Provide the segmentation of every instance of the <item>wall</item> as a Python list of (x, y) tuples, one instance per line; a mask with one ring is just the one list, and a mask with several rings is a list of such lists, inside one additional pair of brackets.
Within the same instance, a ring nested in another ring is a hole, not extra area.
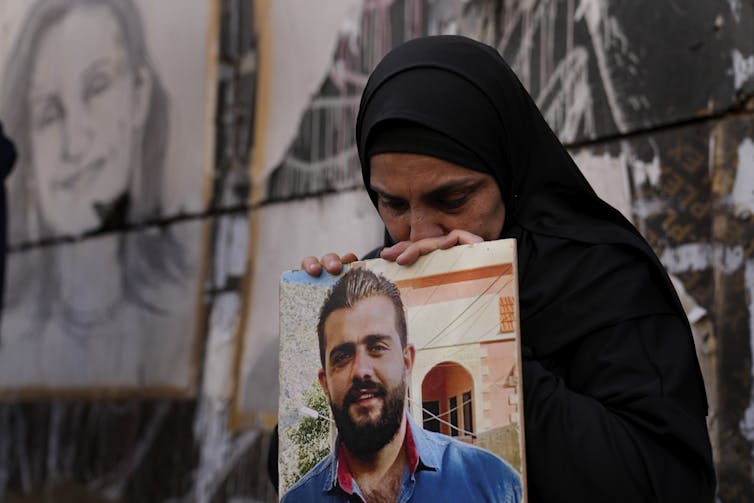
[[(331, 0), (324, 9), (313, 2), (286, 0), (218, 0), (214, 14), (218, 33), (201, 33), (214, 62), (215, 85), (207, 85), (211, 144), (208, 162), (197, 164), (207, 189), (183, 208), (174, 201), (148, 221), (134, 221), (95, 232), (18, 242), (9, 260), (53, 247), (80, 246), (129, 233), (197, 224), (200, 237), (186, 241), (195, 260), (192, 279), (181, 295), (171, 293), (174, 305), (193, 302), (181, 319), (191, 318), (197, 333), (170, 332), (194, 354), (190, 371), (175, 385), (157, 371), (152, 388), (139, 384), (113, 391), (110, 385), (79, 393), (49, 391), (5, 395), (0, 410), (0, 501), (275, 501), (274, 491), (266, 476), (266, 455), (277, 402), (276, 287), (281, 270), (295, 268), (304, 255), (351, 251), (362, 254), (381, 242), (382, 229), (363, 191), (351, 136), (358, 97), (371, 68), (390, 47), (421, 34), (462, 33), (495, 45), (513, 66), (596, 190), (629, 217), (646, 237), (686, 295), (707, 382), (721, 501), (743, 501), (754, 492), (754, 313), (754, 259), (751, 218), (754, 213), (754, 105), (754, 3), (744, 0), (708, 0), (689, 6), (681, 2), (570, 0), (391, 0)], [(176, 59), (178, 81), (207, 77), (187, 59)], [(138, 338), (114, 337), (125, 353), (138, 347), (148, 354), (150, 331)], [(163, 29), (164, 44), (181, 37)], [(160, 28), (159, 17), (147, 17), (145, 23)], [(0, 27), (11, 20), (0, 9)], [(123, 322), (116, 329), (129, 331), (134, 326)]]

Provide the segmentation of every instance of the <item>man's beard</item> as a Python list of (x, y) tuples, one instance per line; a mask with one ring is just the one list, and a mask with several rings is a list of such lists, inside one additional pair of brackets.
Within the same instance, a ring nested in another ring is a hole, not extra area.
[[(406, 385), (404, 377), (400, 384), (388, 390), (383, 386), (372, 381), (355, 380), (350, 390), (343, 400), (342, 408), (332, 403), (331, 408), (341, 441), (351, 454), (359, 458), (368, 459), (382, 448), (394, 438), (400, 426), (404, 412), (405, 393)], [(349, 413), (349, 406), (355, 403), (360, 392), (365, 389), (374, 390), (374, 396), (383, 399), (383, 407), (377, 421), (368, 420), (362, 424), (356, 424)]]

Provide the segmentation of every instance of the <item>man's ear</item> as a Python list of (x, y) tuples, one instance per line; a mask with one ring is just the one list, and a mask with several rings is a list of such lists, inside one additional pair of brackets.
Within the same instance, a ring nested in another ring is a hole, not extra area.
[(330, 398), (329, 391), (327, 386), (326, 373), (324, 369), (319, 369), (318, 374), (318, 378), (320, 385), (322, 388), (329, 402)]
[(403, 352), (404, 365), (407, 372), (410, 373), (412, 370), (415, 359), (415, 349), (414, 344), (408, 343), (404, 349)]

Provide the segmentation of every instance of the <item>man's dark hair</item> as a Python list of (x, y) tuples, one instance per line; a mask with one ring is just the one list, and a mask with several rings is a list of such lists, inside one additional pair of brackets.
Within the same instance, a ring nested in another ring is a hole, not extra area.
[(407, 339), (406, 321), (399, 289), (389, 280), (368, 270), (359, 268), (350, 270), (341, 277), (330, 290), (321, 308), (317, 327), (320, 355), (322, 368), (325, 368), (325, 350), (326, 346), (324, 328), (327, 318), (336, 310), (344, 308), (348, 309), (352, 308), (360, 301), (370, 297), (385, 296), (393, 303), (395, 310), (396, 329), (399, 335), (402, 348), (406, 347)]

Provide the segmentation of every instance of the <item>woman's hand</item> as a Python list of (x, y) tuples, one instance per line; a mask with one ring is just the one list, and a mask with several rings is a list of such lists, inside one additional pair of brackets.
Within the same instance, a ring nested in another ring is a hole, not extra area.
[(476, 243), (484, 241), (482, 237), (463, 230), (453, 230), (449, 234), (439, 237), (425, 238), (414, 242), (408, 241), (403, 241), (382, 250), (380, 257), (387, 260), (394, 261), (401, 265), (411, 265), (421, 256), (438, 249), (447, 249), (457, 245)]
[(310, 256), (303, 259), (301, 263), (301, 268), (312, 276), (318, 276), (322, 273), (323, 267), (328, 273), (336, 275), (340, 273), (344, 264), (348, 264), (359, 259), (354, 253), (347, 253), (341, 257), (334, 253), (328, 253), (320, 259)]

